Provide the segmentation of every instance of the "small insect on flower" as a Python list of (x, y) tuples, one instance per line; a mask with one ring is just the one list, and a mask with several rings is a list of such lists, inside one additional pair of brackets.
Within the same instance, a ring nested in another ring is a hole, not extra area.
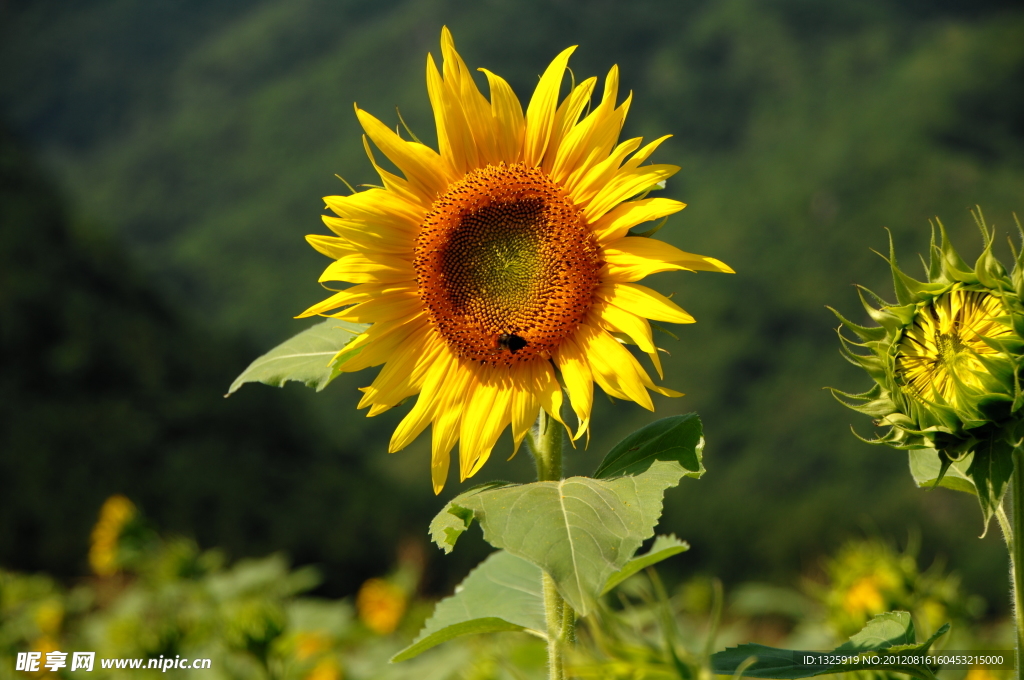
[(497, 349), (507, 350), (514, 353), (526, 347), (528, 343), (525, 339), (518, 335), (505, 333), (492, 335), (492, 348)]

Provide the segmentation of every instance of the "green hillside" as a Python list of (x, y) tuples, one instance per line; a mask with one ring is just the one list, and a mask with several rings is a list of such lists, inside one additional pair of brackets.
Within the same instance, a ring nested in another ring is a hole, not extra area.
[[(997, 539), (976, 542), (981, 527), (970, 501), (913, 489), (902, 454), (860, 444), (848, 430), (869, 434), (870, 423), (835, 403), (822, 386), (860, 391), (867, 380), (840, 359), (830, 306), (858, 315), (855, 282), (885, 293), (889, 268), (870, 249), (884, 250), (889, 227), (906, 264), (927, 248), (928, 219), (939, 214), (963, 250), (975, 254), (981, 245), (967, 209), (979, 203), (1004, 235), (1013, 229), (1012, 211), (1024, 211), (1024, 12), (1009, 3), (778, 0), (701, 2), (574, 3), (418, 0), (374, 3), (316, 0), (146, 2), (95, 0), (6, 4), (0, 52), (0, 113), (31, 146), (69, 194), (75, 213), (111, 226), (134, 258), (134, 268), (206, 333), (245, 337), (248, 346), (210, 360), (221, 379), (203, 382), (216, 395), (246, 359), (306, 326), (290, 318), (323, 295), (315, 281), (325, 263), (301, 238), (322, 231), (320, 196), (345, 192), (335, 173), (355, 184), (374, 181), (352, 109), (353, 101), (393, 125), (395, 105), (423, 140), (433, 139), (423, 74), (426, 51), (437, 53), (441, 25), (448, 24), (467, 63), (503, 74), (524, 100), (549, 59), (568, 44), (581, 45), (571, 64), (577, 79), (621, 65), (624, 87), (635, 93), (626, 134), (675, 134), (656, 157), (682, 166), (666, 194), (691, 204), (660, 233), (676, 246), (722, 259), (737, 270), (736, 276), (663, 274), (655, 282), (699, 320), (667, 339), (666, 383), (688, 396), (656, 401), (659, 415), (697, 410), (706, 424), (708, 476), (671, 494), (664, 526), (693, 543), (687, 564), (732, 578), (784, 578), (851, 533), (877, 531), (905, 538), (909, 527), (921, 528), (926, 554), (942, 553), (999, 607), (1006, 566)], [(369, 373), (344, 378), (319, 397), (249, 386), (232, 400), (261, 400), (273, 411), (301, 410), (315, 423), (304, 445), (318, 464), (275, 476), (276, 491), (325, 511), (337, 502), (311, 475), (394, 479), (405, 499), (391, 525), (419, 527), (440, 503), (429, 494), (426, 441), (392, 457), (382, 453), (399, 413), (367, 421), (353, 407)], [(569, 465), (588, 470), (613, 441), (652, 417), (633, 405), (598, 403), (591, 451), (572, 453)], [(273, 513), (305, 513), (309, 535), (326, 532), (315, 549), (283, 532), (273, 540), (298, 558), (343, 564), (348, 544), (330, 523), (280, 500)], [(176, 526), (250, 551), (269, 546), (271, 538), (211, 531), (184, 513)], [(522, 474), (524, 460), (505, 465), (500, 450), (484, 472), (504, 479)], [(219, 517), (259, 503), (243, 493), (202, 516)], [(5, 460), (25, 456), (27, 449), (4, 449)], [(153, 454), (165, 466), (172, 454)]]

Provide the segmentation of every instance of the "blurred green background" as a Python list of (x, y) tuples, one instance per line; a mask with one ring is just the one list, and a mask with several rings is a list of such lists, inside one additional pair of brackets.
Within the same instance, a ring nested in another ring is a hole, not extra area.
[[(295, 563), (321, 565), (324, 595), (351, 595), (365, 578), (389, 570), (399, 540), (425, 540), (427, 520), (462, 487), (452, 478), (440, 499), (430, 493), (427, 436), (399, 454), (386, 455), (386, 443), (404, 408), (369, 420), (354, 408), (373, 371), (342, 377), (321, 394), (251, 385), (225, 401), (226, 387), (252, 358), (310, 324), (291, 317), (324, 296), (316, 281), (326, 261), (303, 242), (306, 233), (322, 233), (320, 196), (345, 192), (335, 173), (355, 184), (374, 181), (352, 109), (353, 101), (393, 125), (395, 106), (424, 141), (433, 139), (423, 63), (448, 24), (466, 61), (506, 76), (524, 102), (549, 59), (570, 43), (581, 45), (570, 64), (578, 80), (620, 64), (624, 89), (635, 93), (626, 136), (674, 134), (656, 158), (683, 166), (666, 193), (690, 204), (659, 235), (686, 250), (718, 257), (737, 269), (735, 276), (662, 274), (654, 282), (699, 320), (665, 341), (666, 384), (687, 393), (681, 400), (657, 399), (657, 414), (598, 398), (590, 449), (569, 454), (570, 471), (590, 472), (612, 443), (655, 417), (697, 410), (705, 423), (707, 476), (669, 493), (660, 533), (674, 532), (694, 546), (673, 564), (682, 577), (706, 571), (733, 583), (751, 579), (783, 583), (820, 568), (820, 555), (855, 535), (921, 537), (923, 563), (941, 555), (996, 615), (1006, 611), (1007, 564), (996, 530), (980, 541), (981, 521), (972, 498), (914, 489), (903, 453), (860, 443), (849, 430), (870, 434), (870, 423), (835, 402), (823, 386), (862, 391), (868, 379), (840, 358), (829, 305), (861, 319), (853, 282), (891, 297), (887, 265), (869, 249), (885, 250), (887, 226), (908, 269), (927, 246), (929, 219), (939, 215), (966, 256), (976, 256), (981, 242), (967, 210), (978, 203), (1004, 236), (1015, 232), (1012, 213), (1024, 208), (1024, 11), (1014, 2), (895, 0), (556, 1), (520, 0), (3, 0), (0, 8), (0, 560), (5, 567), (68, 578), (85, 572), (88, 534), (102, 500), (113, 492), (128, 495), (159, 525), (240, 558), (284, 550)], [(428, 590), (444, 594), (488, 551), (479, 538), (448, 557), (428, 548)], [(505, 436), (480, 478), (528, 479), (532, 468), (525, 453), (506, 464), (512, 446)]]

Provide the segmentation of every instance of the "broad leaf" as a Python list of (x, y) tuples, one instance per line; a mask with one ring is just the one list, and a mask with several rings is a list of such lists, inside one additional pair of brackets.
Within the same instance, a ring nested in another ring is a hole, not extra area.
[[(710, 660), (712, 672), (721, 675), (733, 675), (740, 671), (748, 677), (788, 680), (867, 669), (898, 672), (926, 680), (934, 680), (934, 669), (922, 665), (872, 664), (864, 662), (862, 657), (884, 653), (896, 655), (925, 655), (935, 640), (949, 630), (949, 625), (945, 624), (925, 642), (916, 645), (914, 627), (909, 612), (889, 612), (875, 617), (846, 643), (829, 652), (788, 650), (774, 648), (756, 644), (745, 644), (713, 654)], [(850, 663), (832, 663), (833, 656), (841, 656), (853, 661), (852, 657), (860, 656), (861, 660)]]
[(911, 615), (904, 611), (882, 613), (871, 619), (862, 630), (852, 636), (849, 641), (837, 648), (835, 652), (860, 652), (912, 645), (916, 643), (916, 633)]
[(679, 539), (673, 535), (657, 536), (654, 543), (648, 552), (634, 557), (626, 563), (624, 567), (610, 576), (601, 593), (606, 594), (620, 583), (639, 571), (645, 568), (677, 554), (687, 551), (690, 547), (688, 543)]
[(493, 481), (474, 486), (461, 494), (448, 503), (443, 510), (434, 517), (429, 526), (430, 539), (447, 554), (451, 552), (459, 536), (472, 525), (475, 511), (460, 504), (463, 500), (481, 492), (504, 486), (517, 486), (511, 482)]
[(595, 479), (640, 474), (649, 468), (655, 460), (674, 461), (683, 467), (687, 476), (698, 478), (705, 472), (702, 462), (702, 455), (704, 444), (701, 422), (696, 413), (665, 418), (652, 423), (629, 435), (609, 452), (594, 474)]
[(610, 576), (624, 567), (645, 539), (649, 538), (662, 512), (662, 501), (665, 490), (676, 485), (687, 471), (676, 461), (655, 460), (642, 474), (611, 479), (594, 479), (582, 477), (520, 485), (504, 485), (470, 491), (454, 498), (431, 524), (431, 535), (441, 548), (449, 550), (474, 517), (479, 521), (485, 538), (490, 544), (530, 561), (552, 576), (562, 595), (580, 615), (588, 614)]
[(973, 481), (967, 476), (966, 472), (973, 460), (973, 454), (970, 454), (962, 460), (950, 463), (944, 473), (942, 469), (941, 454), (934, 449), (917, 449), (908, 451), (910, 471), (918, 487), (928, 488), (935, 487), (938, 479), (938, 486), (976, 495), (977, 491)]
[(498, 551), (491, 555), (473, 570), (457, 588), (454, 595), (440, 601), (414, 642), (392, 658), (392, 662), (403, 661), (414, 657), (432, 647), (461, 635), (508, 631), (526, 631), (544, 638), (546, 626), (543, 602), (541, 569), (529, 562), (504, 551)]
[(350, 341), (366, 329), (367, 325), (329, 319), (299, 333), (255, 360), (232, 383), (226, 396), (233, 393), (247, 382), (258, 382), (279, 387), (288, 381), (298, 381), (319, 391), (338, 375), (337, 368), (338, 362), (331, 361)]

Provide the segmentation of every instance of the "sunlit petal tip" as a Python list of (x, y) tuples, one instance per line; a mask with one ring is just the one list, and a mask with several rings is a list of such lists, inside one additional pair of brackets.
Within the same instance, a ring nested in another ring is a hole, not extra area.
[(704, 257), (704, 260), (711, 265), (715, 267), (717, 272), (724, 273), (735, 273), (735, 270), (728, 265), (721, 261), (714, 258), (708, 257)]

